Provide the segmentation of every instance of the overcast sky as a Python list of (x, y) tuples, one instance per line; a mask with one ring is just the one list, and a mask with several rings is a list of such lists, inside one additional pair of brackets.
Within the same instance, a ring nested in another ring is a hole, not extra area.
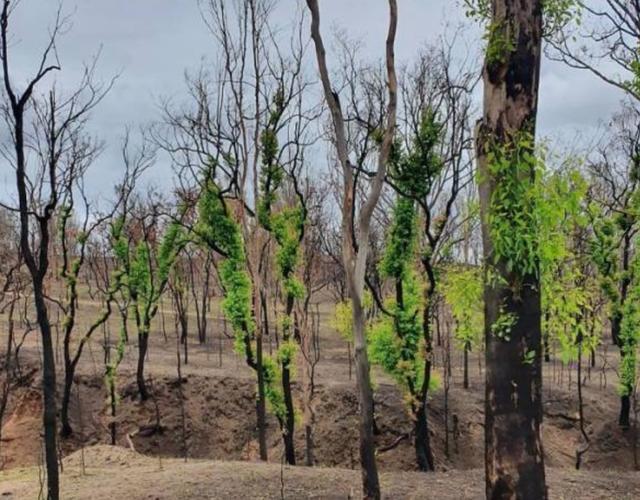
[[(215, 43), (201, 19), (197, 0), (64, 0), (64, 10), (72, 15), (73, 25), (57, 44), (63, 71), (56, 76), (62, 86), (70, 85), (79, 78), (83, 63), (101, 50), (98, 73), (106, 80), (116, 74), (121, 74), (113, 90), (94, 113), (93, 126), (108, 147), (91, 174), (90, 187), (110, 192), (121, 168), (117, 153), (125, 125), (143, 125), (158, 118), (158, 101), (165, 97), (179, 98), (184, 92), (184, 71), (197, 69), (205, 58), (212, 58), (216, 51)], [(607, 120), (619, 105), (621, 94), (585, 72), (569, 69), (558, 63), (543, 61), (538, 134), (557, 140), (559, 136), (570, 140), (579, 134), (583, 137), (593, 135), (599, 123)], [(409, 61), (423, 44), (435, 42), (446, 31), (451, 32), (461, 23), (468, 23), (458, 51), (468, 51), (474, 57), (481, 52), (480, 32), (465, 18), (458, 0), (399, 0), (399, 28), (396, 48), (398, 61)], [(387, 2), (383, 0), (320, 0), (324, 36), (329, 39), (334, 28), (347, 30), (349, 37), (362, 40), (364, 53), (372, 56), (382, 53), (387, 21)], [(16, 83), (33, 71), (46, 38), (46, 28), (52, 24), (57, 4), (56, 0), (22, 0), (13, 21), (13, 66), (18, 76)], [(294, 18), (300, 0), (281, 0), (277, 12), (277, 23), (285, 24)], [(6, 186), (14, 183), (12, 170), (3, 162), (0, 166), (0, 182)], [(163, 166), (154, 177), (161, 180)]]

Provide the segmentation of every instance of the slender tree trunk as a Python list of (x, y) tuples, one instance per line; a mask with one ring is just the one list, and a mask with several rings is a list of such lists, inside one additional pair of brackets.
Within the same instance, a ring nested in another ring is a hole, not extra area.
[(582, 386), (582, 336), (580, 335), (578, 346), (577, 376), (578, 380), (577, 386), (578, 392), (578, 404), (579, 426), (581, 436), (584, 441), (584, 445), (579, 445), (576, 451), (576, 459), (575, 468), (579, 471), (582, 461), (582, 457), (589, 447), (589, 438), (586, 432), (585, 425)]
[(468, 367), (469, 361), (468, 359), (469, 347), (467, 343), (465, 343), (463, 351), (463, 388), (468, 390), (469, 386), (469, 369)]
[[(505, 284), (493, 280), (485, 284), (485, 336), (486, 346), (485, 447), (486, 497), (490, 499), (511, 499), (538, 500), (547, 498), (543, 453), (540, 427), (542, 420), (541, 388), (542, 384), (542, 350), (539, 282), (535, 272), (528, 273), (508, 266), (504, 255), (496, 255), (490, 223), (495, 190), (505, 181), (499, 175), (521, 175), (520, 182), (528, 182), (535, 173), (518, 171), (514, 161), (511, 171), (495, 174), (490, 163), (492, 155), (499, 148), (531, 148), (535, 133), (540, 68), (543, 0), (492, 0), (491, 26), (495, 34), (489, 42), (484, 67), (484, 112), (477, 131), (477, 152), (480, 175), (480, 199), (484, 255), (488, 266), (503, 279)], [(505, 318), (513, 320), (507, 335), (499, 336), (491, 328), (498, 320)], [(496, 43), (496, 37), (508, 40), (508, 44)], [(521, 143), (521, 137), (527, 137), (529, 147)]]
[(360, 301), (356, 298), (353, 302), (353, 320), (355, 363), (356, 376), (360, 407), (359, 431), (360, 445), (360, 458), (364, 497), (376, 499), (380, 498), (380, 490), (375, 453), (373, 404), (374, 404), (373, 392), (370, 381), (369, 364), (364, 329), (364, 312)]
[[(291, 368), (289, 362), (282, 363), (282, 384), (286, 413), (284, 421), (283, 434), (283, 438), (285, 449), (285, 457), (288, 464), (295, 465), (294, 429), (295, 423), (295, 416), (291, 384)], [(294, 297), (288, 294), (286, 308), (286, 318), (291, 319), (294, 303)], [(291, 321), (283, 330), (283, 343), (290, 341), (290, 331), (292, 327)]]
[(180, 320), (181, 332), (180, 341), (183, 346), (184, 360), (184, 364), (188, 366), (188, 314), (186, 310), (183, 310), (180, 315)]
[[(259, 334), (256, 339), (256, 357), (257, 369), (258, 397), (256, 403), (256, 411), (258, 432), (258, 436), (260, 459), (264, 461), (268, 460), (266, 428), (266, 406), (265, 385), (263, 369), (263, 335)], [(264, 312), (266, 316), (266, 308)]]
[(59, 479), (58, 466), (56, 417), (57, 413), (56, 394), (56, 380), (54, 352), (48, 315), (43, 292), (42, 282), (34, 279), (34, 297), (37, 314), (37, 318), (41, 332), (43, 363), (43, 384), (44, 406), (43, 419), (45, 446), (45, 460), (47, 472), (47, 479), (48, 499), (53, 500), (59, 500)]
[(65, 376), (61, 409), (60, 413), (61, 417), (61, 437), (65, 438), (71, 436), (73, 432), (69, 419), (69, 408), (73, 382), (73, 371), (69, 365), (65, 371)]
[(145, 331), (138, 334), (138, 356), (136, 377), (140, 399), (143, 401), (147, 400), (149, 396), (144, 376), (144, 371), (145, 361), (148, 349), (148, 342), (149, 334)]
[[(306, 0), (311, 16), (311, 36), (315, 47), (317, 63), (325, 99), (330, 110), (337, 154), (342, 168), (343, 178), (342, 219), (342, 255), (349, 295), (351, 299), (357, 386), (360, 408), (359, 432), (360, 444), (360, 458), (363, 498), (379, 499), (381, 495), (375, 453), (375, 444), (373, 432), (373, 392), (370, 381), (369, 364), (364, 326), (363, 300), (371, 218), (380, 196), (390, 154), (396, 131), (397, 86), (394, 49), (398, 17), (396, 0), (389, 0), (389, 27), (385, 47), (389, 97), (386, 116), (386, 125), (378, 159), (377, 171), (366, 199), (361, 207), (357, 224), (355, 224), (354, 176), (349, 156), (345, 121), (339, 100), (332, 86), (326, 59), (326, 52), (320, 31), (320, 14), (317, 0)], [(357, 250), (354, 244), (354, 227), (361, 241)]]
[(110, 401), (111, 421), (109, 425), (110, 429), (111, 445), (115, 446), (117, 439), (117, 427), (116, 418), (117, 412), (116, 401), (116, 397), (115, 382), (111, 380), (109, 389), (110, 391)]

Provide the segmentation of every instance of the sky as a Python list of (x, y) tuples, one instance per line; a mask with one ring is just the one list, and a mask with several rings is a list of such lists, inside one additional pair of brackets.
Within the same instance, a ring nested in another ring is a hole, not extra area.
[[(106, 81), (119, 74), (111, 92), (94, 112), (91, 126), (95, 134), (105, 141), (106, 149), (89, 174), (88, 187), (98, 193), (110, 192), (122, 171), (119, 149), (125, 126), (138, 127), (159, 119), (159, 103), (164, 98), (180, 99), (185, 95), (184, 71), (195, 71), (217, 54), (215, 42), (202, 20), (197, 0), (63, 0), (63, 11), (71, 16), (72, 26), (59, 40), (58, 49), (62, 71), (55, 75), (57, 85), (70, 87), (81, 78), (82, 64), (100, 52), (97, 74)], [(545, 60), (542, 66), (538, 126), (539, 135), (554, 141), (594, 137), (620, 104), (622, 94), (586, 72), (568, 68), (560, 63)], [(396, 51), (398, 63), (410, 61), (422, 45), (436, 42), (445, 32), (451, 34), (462, 24), (457, 50), (460, 55), (480, 59), (482, 45), (480, 29), (466, 18), (459, 0), (399, 0), (399, 21)], [(387, 2), (383, 0), (321, 0), (322, 30), (328, 44), (335, 30), (345, 30), (350, 38), (360, 40), (366, 56), (375, 57), (382, 54), (387, 25)], [(58, 5), (57, 0), (21, 0), (12, 23), (12, 63), (18, 85), (34, 70)], [(280, 0), (275, 14), (277, 23), (286, 24), (294, 18), (301, 0)], [(13, 181), (12, 169), (0, 160), (0, 195), (5, 196)], [(160, 165), (152, 174), (152, 182), (164, 185), (170, 171), (166, 165)]]

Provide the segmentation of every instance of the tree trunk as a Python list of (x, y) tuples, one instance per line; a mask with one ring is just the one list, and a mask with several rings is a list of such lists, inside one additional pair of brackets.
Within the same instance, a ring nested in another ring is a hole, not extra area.
[(65, 369), (65, 377), (61, 410), (61, 430), (60, 435), (64, 438), (71, 436), (73, 432), (69, 419), (69, 409), (73, 380), (73, 373), (74, 371), (70, 364)]
[(138, 351), (137, 370), (136, 377), (140, 399), (144, 401), (149, 398), (149, 394), (146, 385), (144, 374), (145, 359), (148, 351), (148, 338), (149, 334), (145, 332), (141, 332), (138, 336)]
[(116, 413), (117, 415), (115, 382), (111, 380), (110, 385), (110, 401), (111, 419), (111, 423), (109, 424), (110, 430), (111, 441), (111, 445), (115, 446), (117, 438), (117, 432)]
[[(486, 498), (491, 499), (547, 499), (547, 494), (540, 427), (542, 420), (541, 388), (542, 382), (542, 350), (539, 281), (535, 272), (529, 272), (507, 265), (508, 256), (500, 255), (495, 251), (490, 217), (494, 201), (493, 194), (504, 180), (499, 176), (512, 175), (517, 181), (530, 183), (535, 174), (533, 170), (525, 172), (517, 170), (519, 165), (509, 157), (511, 169), (496, 175), (490, 165), (492, 154), (504, 147), (526, 149), (532, 154), (537, 107), (541, 53), (542, 15), (542, 0), (492, 0), (492, 33), (484, 64), (484, 112), (477, 131), (477, 152), (480, 175), (480, 199), (484, 256), (489, 267), (503, 279), (486, 283), (484, 292), (485, 304), (486, 375), (485, 404), (485, 448)], [(502, 318), (511, 318), (508, 334), (500, 336), (491, 327)], [(530, 144), (520, 142), (524, 134)]]
[(469, 386), (469, 378), (468, 359), (469, 347), (467, 343), (465, 343), (463, 353), (463, 388), (468, 390)]
[(183, 310), (180, 315), (180, 321), (181, 331), (180, 342), (183, 346), (184, 358), (184, 364), (188, 366), (188, 314), (186, 310)]
[(258, 335), (256, 339), (256, 357), (257, 369), (258, 397), (256, 403), (256, 411), (258, 432), (258, 436), (260, 459), (264, 461), (268, 460), (267, 444), (266, 437), (266, 411), (265, 386), (263, 368), (263, 335)]
[(360, 408), (359, 430), (360, 446), (360, 458), (364, 498), (380, 499), (380, 489), (375, 455), (374, 424), (373, 407), (374, 403), (373, 392), (370, 381), (369, 365), (364, 328), (364, 313), (361, 302), (352, 294), (355, 362), (356, 377)]
[(435, 471), (433, 455), (430, 444), (430, 438), (428, 429), (427, 416), (425, 405), (420, 405), (417, 410), (414, 425), (414, 444), (416, 455), (417, 464), (420, 471)]
[[(291, 373), (290, 360), (282, 364), (282, 384), (284, 400), (286, 411), (282, 432), (285, 449), (285, 456), (286, 460), (289, 465), (295, 465), (294, 431), (295, 423), (295, 415), (291, 385)], [(287, 299), (285, 317), (291, 320), (294, 303), (294, 297), (288, 294)], [(292, 321), (288, 321), (286, 326), (283, 329), (283, 343), (288, 342), (291, 337)]]
[(48, 499), (55, 500), (59, 499), (59, 480), (56, 435), (57, 431), (56, 424), (57, 407), (56, 400), (56, 379), (54, 353), (48, 314), (43, 293), (42, 282), (34, 279), (34, 297), (38, 323), (41, 331), (43, 363), (43, 386), (44, 404), (43, 419), (45, 446), (45, 458), (47, 478)]
[(621, 403), (619, 416), (619, 420), (618, 422), (620, 426), (626, 429), (630, 428), (630, 411), (631, 407), (630, 400), (630, 395), (623, 395), (620, 399)]

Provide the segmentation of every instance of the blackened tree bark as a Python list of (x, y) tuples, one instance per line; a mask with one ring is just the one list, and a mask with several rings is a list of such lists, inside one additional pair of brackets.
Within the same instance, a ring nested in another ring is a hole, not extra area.
[[(540, 72), (543, 0), (492, 0), (488, 44), (483, 71), (484, 87), (484, 113), (477, 130), (477, 152), (480, 175), (479, 189), (482, 220), (483, 245), (489, 279), (485, 285), (486, 388), (485, 411), (485, 452), (486, 496), (492, 499), (547, 499), (543, 453), (540, 429), (542, 418), (541, 389), (541, 338), (540, 295), (536, 252), (534, 248), (527, 270), (513, 264), (513, 256), (497, 251), (496, 234), (492, 229), (501, 215), (496, 209), (494, 193), (508, 182), (521, 186), (530, 185), (535, 174), (532, 168), (521, 168), (519, 151), (533, 154)], [(502, 152), (507, 159), (507, 166), (498, 170), (491, 162)], [(536, 247), (535, 230), (532, 226), (532, 242)], [(532, 215), (523, 211), (521, 215), (529, 219)], [(517, 204), (519, 208), (527, 209), (527, 204)], [(506, 331), (500, 329), (507, 323)]]

